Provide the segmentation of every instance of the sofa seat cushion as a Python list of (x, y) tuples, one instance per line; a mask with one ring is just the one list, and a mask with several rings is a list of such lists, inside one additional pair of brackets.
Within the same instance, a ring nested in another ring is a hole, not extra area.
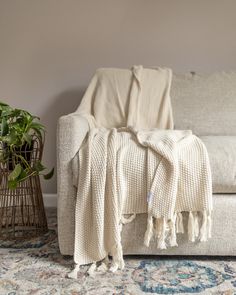
[(203, 136), (200, 137), (206, 146), (209, 156), (211, 167), (212, 172), (213, 190), (214, 193), (236, 193), (236, 136)]

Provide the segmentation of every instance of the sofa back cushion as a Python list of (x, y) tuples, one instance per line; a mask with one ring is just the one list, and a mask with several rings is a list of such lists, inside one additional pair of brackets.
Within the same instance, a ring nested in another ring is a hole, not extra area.
[(191, 129), (197, 135), (236, 135), (236, 72), (222, 72), (209, 75), (200, 75), (193, 73), (182, 75), (174, 74), (173, 77), (171, 89), (171, 95), (174, 117), (175, 129)]

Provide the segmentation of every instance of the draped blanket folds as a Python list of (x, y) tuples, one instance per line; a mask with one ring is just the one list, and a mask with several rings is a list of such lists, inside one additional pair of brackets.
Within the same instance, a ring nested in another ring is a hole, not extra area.
[[(186, 230), (183, 225), (183, 219), (182, 212), (188, 212), (188, 224), (187, 233), (190, 241), (206, 241), (211, 235), (212, 189), (210, 165), (206, 148), (199, 138), (192, 134), (191, 130), (173, 130), (174, 124), (170, 96), (170, 92), (172, 73), (170, 69), (163, 68), (145, 69), (140, 65), (131, 70), (113, 69), (101, 69), (96, 72), (85, 94), (77, 112), (87, 120), (90, 130), (79, 151), (72, 161), (73, 179), (74, 184), (77, 188), (75, 223), (75, 235), (74, 260), (77, 265), (86, 264), (103, 260), (109, 253), (113, 258), (111, 270), (124, 267), (121, 238), (122, 225), (132, 221), (138, 213), (147, 213), (147, 227), (143, 239), (144, 244), (148, 247), (151, 242), (156, 244), (158, 249), (164, 249), (169, 246), (177, 246), (177, 233), (182, 233)], [(94, 264), (91, 271), (97, 268)]]
[[(207, 152), (205, 147), (201, 141), (189, 131), (165, 130), (138, 131), (133, 128), (123, 128), (119, 129), (94, 129), (90, 132), (87, 140), (80, 150), (79, 155), (78, 196), (76, 206), (76, 232), (74, 260), (78, 264), (85, 264), (101, 260), (106, 257), (109, 252), (113, 258), (113, 263), (122, 268), (123, 264), (121, 240), (122, 213), (131, 214), (143, 212), (148, 212), (147, 230), (143, 241), (147, 247), (153, 237), (156, 241), (158, 248), (163, 249), (168, 245), (177, 247), (176, 232), (183, 232), (183, 228), (181, 212), (185, 211), (189, 212), (188, 232), (189, 240), (194, 241), (198, 239), (205, 242), (210, 235), (212, 205), (211, 174)], [(134, 168), (137, 176), (135, 181), (132, 176)], [(142, 149), (142, 155), (136, 151)], [(139, 200), (145, 198), (144, 202)]]

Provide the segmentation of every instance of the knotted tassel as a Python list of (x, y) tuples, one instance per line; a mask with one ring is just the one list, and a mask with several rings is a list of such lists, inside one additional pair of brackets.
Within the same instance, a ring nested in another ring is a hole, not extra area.
[(148, 247), (149, 247), (150, 241), (153, 235), (153, 217), (150, 215), (148, 215), (147, 223), (147, 227), (144, 238), (144, 245)]
[(177, 213), (176, 222), (176, 232), (179, 233), (184, 233), (183, 219), (182, 214), (183, 213), (179, 212)]
[(117, 243), (112, 247), (111, 251), (112, 259), (112, 263), (110, 269), (111, 272), (114, 272), (119, 269), (123, 269), (125, 265), (124, 262), (123, 255), (123, 251), (121, 241), (121, 234), (123, 225), (121, 221), (120, 220), (119, 227), (119, 235)]
[(113, 259), (112, 264), (109, 271), (114, 272), (119, 269), (123, 269), (124, 267), (123, 252), (121, 242), (118, 243), (118, 244), (112, 247), (111, 254)]
[(77, 279), (77, 275), (80, 269), (80, 265), (79, 264), (75, 264), (75, 266), (73, 270), (67, 275), (68, 278)]
[(188, 223), (188, 237), (191, 242), (195, 242), (195, 224), (193, 215), (192, 211), (189, 212)]
[(166, 245), (165, 241), (166, 235), (166, 228), (167, 228), (166, 224), (166, 220), (164, 217), (160, 219), (162, 220), (161, 225), (160, 237), (158, 241), (157, 248), (160, 249), (166, 249)]
[(135, 219), (136, 215), (135, 213), (131, 215), (132, 216), (126, 217), (123, 215), (121, 217), (121, 223), (123, 224), (127, 224), (131, 222)]
[(94, 277), (95, 276), (95, 272), (97, 268), (96, 262), (92, 263), (87, 272), (89, 275), (89, 276)]
[(200, 231), (199, 238), (201, 242), (203, 242), (207, 241), (207, 237), (208, 233), (207, 228), (207, 215), (206, 211), (203, 211), (203, 215), (202, 224)]
[(156, 218), (155, 221), (155, 230), (154, 234), (156, 239), (160, 238), (161, 231), (162, 227), (162, 218)]
[(106, 256), (99, 267), (97, 267), (97, 271), (100, 272), (106, 272), (108, 270), (109, 262), (109, 258), (110, 257)]
[(176, 239), (176, 231), (175, 227), (176, 219), (176, 213), (173, 218), (169, 221), (170, 233), (170, 245), (171, 247), (178, 246)]
[(197, 238), (199, 235), (199, 225), (198, 216), (198, 212), (195, 212), (193, 213), (194, 217), (194, 223), (195, 237)]
[(97, 267), (97, 271), (103, 273), (107, 271), (108, 269), (108, 267), (103, 261), (99, 267)]
[(212, 228), (212, 222), (211, 215), (212, 214), (208, 213), (207, 220), (207, 237), (209, 238), (213, 237), (211, 236)]

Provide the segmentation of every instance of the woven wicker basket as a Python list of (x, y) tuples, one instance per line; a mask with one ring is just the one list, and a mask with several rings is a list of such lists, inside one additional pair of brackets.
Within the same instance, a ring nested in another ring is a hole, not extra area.
[[(48, 228), (43, 201), (39, 175), (32, 176), (19, 184), (16, 189), (9, 189), (7, 186), (8, 176), (14, 168), (17, 163), (16, 160), (10, 157), (4, 164), (0, 162), (0, 239), (24, 239), (37, 236), (47, 232)], [(19, 150), (16, 151), (23, 156), (32, 167), (36, 161), (41, 160), (43, 148), (43, 142), (36, 137), (32, 141), (31, 147), (25, 145)]]

